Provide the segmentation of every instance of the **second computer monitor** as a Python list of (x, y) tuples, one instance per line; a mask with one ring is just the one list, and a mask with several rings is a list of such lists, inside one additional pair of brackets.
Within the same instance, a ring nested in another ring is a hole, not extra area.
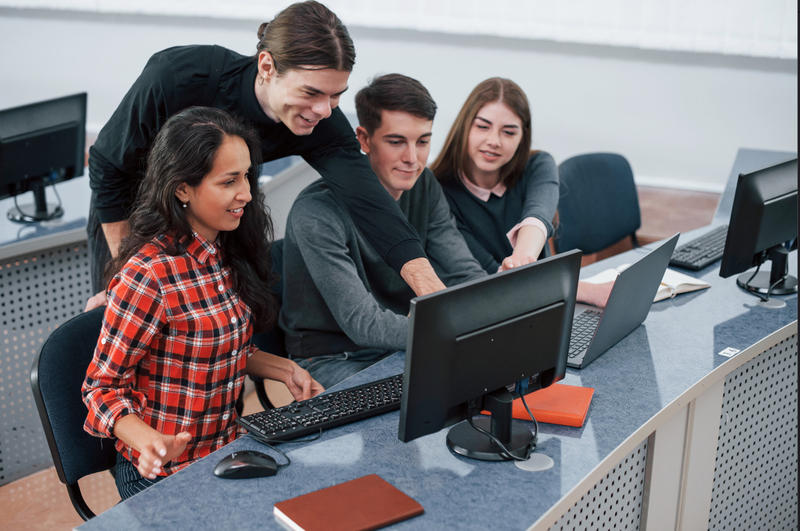
[[(507, 385), (533, 378), (534, 388), (547, 386), (564, 376), (581, 256), (580, 251), (571, 251), (529, 265), (450, 288), (437, 293), (411, 300), (411, 318), (398, 437), (406, 442), (463, 420), (484, 409), (491, 409), (488, 398), (493, 392), (505, 392)], [(474, 452), (468, 456), (486, 459), (510, 458), (501, 451), (490, 450)], [(504, 411), (496, 413), (496, 421), (510, 425), (511, 405), (508, 401), (507, 419)], [(524, 457), (525, 440), (517, 447)]]
[[(736, 280), (740, 286), (751, 291), (767, 295), (792, 293), (797, 291), (797, 279), (788, 274), (787, 261), (789, 250), (787, 244), (796, 244), (798, 215), (798, 198), (797, 191), (798, 165), (795, 159), (739, 176), (737, 184), (720, 272), (720, 276), (727, 278), (735, 274), (745, 272)], [(765, 261), (772, 261), (770, 272), (745, 271), (754, 267), (760, 267)]]
[(0, 110), (0, 198), (15, 197), (29, 191), (33, 192), (34, 204), (17, 206), (7, 213), (10, 220), (25, 223), (48, 220), (59, 217), (64, 213), (61, 205), (48, 205), (45, 198), (45, 187), (49, 185), (81, 175), (84, 167), (85, 130), (87, 97), (86, 92), (7, 109)]

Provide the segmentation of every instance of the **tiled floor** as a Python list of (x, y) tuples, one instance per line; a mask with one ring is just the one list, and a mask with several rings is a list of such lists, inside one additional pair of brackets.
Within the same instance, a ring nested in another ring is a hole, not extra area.
[[(65, 488), (58, 479), (54, 469), (50, 468), (23, 478), (0, 488), (0, 530), (61, 530), (71, 529), (81, 523), (70, 502)], [(709, 224), (719, 196), (714, 194), (639, 187), (639, 199), (643, 223), (641, 229), (637, 232), (640, 242), (644, 243), (660, 239), (679, 231), (686, 231)], [(98, 513), (114, 505), (119, 499), (113, 480), (108, 472), (104, 472), (85, 478), (79, 483), (89, 506)], [(585, 264), (631, 247), (629, 243), (621, 242), (607, 250), (585, 257)], [(279, 405), (287, 402), (288, 390), (273, 387), (268, 390), (273, 403)], [(249, 393), (245, 401), (245, 414), (261, 409), (254, 392)]]
[[(55, 469), (52, 467), (0, 487), (0, 530), (63, 530), (70, 529), (82, 523), (82, 519), (78, 516), (71, 504), (65, 487), (58, 479)], [(88, 505), (95, 513), (99, 513), (113, 506), (120, 499), (113, 479), (107, 471), (81, 479), (79, 483)]]

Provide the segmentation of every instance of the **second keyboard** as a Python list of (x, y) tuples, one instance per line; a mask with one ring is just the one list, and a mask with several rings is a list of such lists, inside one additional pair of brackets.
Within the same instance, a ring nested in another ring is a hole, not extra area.
[(670, 261), (670, 265), (692, 270), (700, 270), (722, 258), (728, 229), (728, 225), (722, 225), (687, 243), (679, 246), (674, 251)]

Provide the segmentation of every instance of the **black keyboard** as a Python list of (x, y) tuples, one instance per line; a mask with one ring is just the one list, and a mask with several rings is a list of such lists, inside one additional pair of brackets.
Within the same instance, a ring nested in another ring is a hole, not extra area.
[(722, 258), (728, 229), (728, 225), (722, 225), (699, 237), (687, 243), (677, 247), (674, 251), (670, 261), (670, 265), (692, 270), (699, 270), (704, 268)]
[(568, 355), (569, 358), (574, 358), (585, 351), (590, 343), (602, 315), (602, 311), (592, 310), (586, 310), (573, 318), (573, 322)]
[(271, 442), (277, 442), (317, 433), (321, 430), (327, 429), (391, 411), (399, 408), (402, 394), (402, 379), (404, 375), (400, 374), (355, 387), (325, 394), (303, 401), (253, 414), (237, 419), (238, 423), (245, 427), (256, 438)]

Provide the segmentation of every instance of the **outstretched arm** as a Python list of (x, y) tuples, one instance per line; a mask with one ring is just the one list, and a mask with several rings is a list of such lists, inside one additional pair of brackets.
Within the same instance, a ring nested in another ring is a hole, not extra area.
[(525, 196), (523, 208), (518, 224), (507, 234), (513, 249), (512, 254), (503, 261), (501, 269), (504, 270), (530, 263), (538, 259), (547, 239), (554, 231), (552, 223), (559, 199), (559, 187), (558, 168), (553, 158), (548, 153), (539, 151), (532, 154), (529, 159), (520, 182), (517, 186), (524, 186)]
[(319, 172), (323, 179), (339, 200), (343, 202), (358, 229), (387, 263), (391, 267), (398, 272), (418, 296), (442, 289), (444, 285), (436, 275), (425, 254), (416, 231), (409, 223), (393, 199), (383, 187), (373, 172), (366, 156), (362, 154), (352, 128), (341, 110), (337, 108), (329, 119), (321, 121), (308, 139), (303, 157)]

